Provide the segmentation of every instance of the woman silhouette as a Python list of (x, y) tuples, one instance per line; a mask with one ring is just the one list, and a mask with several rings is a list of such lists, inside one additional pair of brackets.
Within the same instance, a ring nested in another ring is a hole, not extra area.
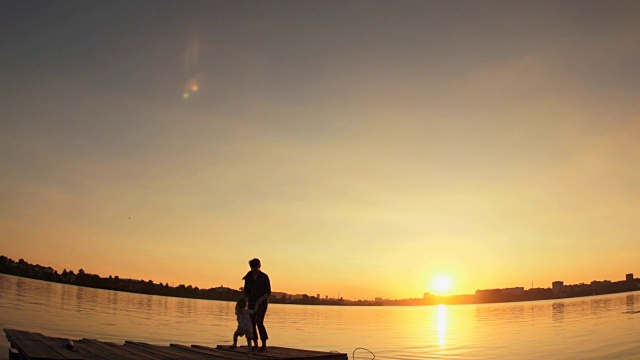
[[(244, 297), (247, 298), (249, 308), (254, 309), (257, 305), (257, 310), (251, 316), (253, 331), (254, 350), (261, 352), (266, 351), (266, 344), (268, 337), (266, 329), (264, 325), (264, 320), (268, 305), (268, 300), (271, 293), (270, 279), (267, 274), (261, 271), (261, 263), (259, 259), (255, 258), (249, 261), (249, 265), (251, 269), (243, 278), (245, 282), (244, 287)], [(263, 346), (258, 349), (258, 333)]]

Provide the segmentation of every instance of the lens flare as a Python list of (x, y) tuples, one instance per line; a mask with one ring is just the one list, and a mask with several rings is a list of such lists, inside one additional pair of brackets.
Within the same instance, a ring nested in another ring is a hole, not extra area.
[(182, 96), (184, 100), (187, 100), (194, 96), (200, 90), (200, 86), (198, 78), (198, 74), (186, 82), (183, 88), (183, 94)]

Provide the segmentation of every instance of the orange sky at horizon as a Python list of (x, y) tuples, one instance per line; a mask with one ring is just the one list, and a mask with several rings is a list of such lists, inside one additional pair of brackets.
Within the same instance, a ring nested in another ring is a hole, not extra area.
[(640, 57), (637, 3), (534, 4), (493, 2), (393, 3), (371, 1), (366, 3), (232, 3), (169, 7), (155, 2), (131, 4), (124, 13), (118, 4), (39, 4), (40, 12), (18, 3), (8, 5), (0, 20), (4, 42), (0, 90), (4, 105), (0, 109), (0, 255), (62, 269), (196, 286), (240, 288), (250, 258), (259, 257), (275, 291), (352, 299), (415, 298), (432, 291), (434, 277), (449, 276), (452, 294), (469, 294), (481, 289), (521, 286), (549, 287), (558, 279), (568, 284), (604, 280), (623, 280), (626, 273), (640, 273), (635, 254), (639, 253), (640, 177), (640, 79), (635, 65)]

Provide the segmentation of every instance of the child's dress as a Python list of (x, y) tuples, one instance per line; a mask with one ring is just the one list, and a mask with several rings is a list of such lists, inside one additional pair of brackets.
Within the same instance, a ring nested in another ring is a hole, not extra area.
[(250, 317), (251, 313), (248, 309), (241, 309), (236, 312), (237, 317), (238, 327), (235, 333), (238, 336), (246, 336), (247, 339), (252, 339), (253, 335), (253, 329)]

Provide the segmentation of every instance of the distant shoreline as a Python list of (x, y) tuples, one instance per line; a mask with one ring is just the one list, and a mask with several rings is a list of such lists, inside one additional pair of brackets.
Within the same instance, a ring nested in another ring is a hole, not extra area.
[[(629, 292), (640, 290), (640, 279), (633, 278), (633, 274), (627, 274), (626, 280), (614, 282), (608, 281), (595, 281), (590, 284), (565, 285), (561, 282), (554, 283), (554, 288), (533, 288), (526, 290), (522, 288), (479, 290), (474, 294), (439, 296), (427, 293), (421, 298), (393, 300), (352, 300), (327, 298), (323, 299), (315, 296), (280, 293), (272, 293), (269, 302), (273, 303), (297, 305), (360, 306), (423, 306), (444, 304), (449, 305), (457, 305), (556, 300)], [(77, 273), (65, 270), (61, 273), (50, 267), (29, 263), (21, 259), (17, 262), (5, 256), (0, 256), (0, 273), (19, 277), (84, 287), (150, 295), (224, 301), (236, 301), (242, 294), (241, 289), (237, 290), (222, 286), (214, 288), (204, 289), (182, 284), (176, 287), (161, 283), (157, 284), (151, 280), (123, 279), (117, 276), (101, 277), (99, 275), (87, 273), (80, 268)]]

